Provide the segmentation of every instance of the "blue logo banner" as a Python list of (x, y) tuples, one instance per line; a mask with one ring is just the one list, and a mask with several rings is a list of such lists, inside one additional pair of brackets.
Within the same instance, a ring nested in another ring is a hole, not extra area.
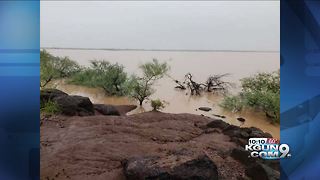
[(319, 169), (320, 165), (320, 111), (320, 42), (320, 1), (296, 0), (283, 0), (281, 3), (281, 143), (286, 143), (290, 146), (292, 157), (281, 160), (281, 179), (319, 179), (320, 175)]
[(39, 179), (40, 159), (39, 143), (40, 139), (39, 124), (40, 105), (39, 94), (39, 71), (40, 35), (40, 1), (1, 1), (0, 4), (0, 86), (0, 145), (0, 179), (9, 180)]

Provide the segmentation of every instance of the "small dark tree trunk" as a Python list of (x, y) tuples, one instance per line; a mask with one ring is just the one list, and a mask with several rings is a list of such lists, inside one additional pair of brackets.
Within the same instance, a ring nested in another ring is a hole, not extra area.
[(115, 85), (116, 91), (119, 92), (120, 90), (118, 86), (119, 85)]
[(40, 84), (40, 88), (44, 88), (53, 78), (52, 76), (47, 79), (46, 80), (41, 86), (41, 81)]
[(142, 106), (143, 100), (139, 100), (139, 105)]

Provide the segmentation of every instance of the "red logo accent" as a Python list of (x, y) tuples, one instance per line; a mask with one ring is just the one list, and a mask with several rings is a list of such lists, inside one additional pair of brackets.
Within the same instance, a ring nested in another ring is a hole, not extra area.
[(274, 138), (267, 138), (267, 143), (270, 144), (279, 144), (279, 140), (278, 140)]

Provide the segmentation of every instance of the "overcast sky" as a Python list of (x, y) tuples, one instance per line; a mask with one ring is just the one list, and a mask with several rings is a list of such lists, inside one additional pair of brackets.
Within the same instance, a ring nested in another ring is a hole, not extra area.
[(178, 49), (201, 50), (245, 50), (268, 51), (279, 51), (280, 47), (280, 1), (214, 1), (192, 2), (188, 1), (172, 2), (168, 1), (160, 2), (150, 2), (144, 1), (130, 2), (100, 1), (93, 2), (85, 1), (69, 1), (65, 2), (59, 1), (41, 1), (41, 47), (48, 47), (112, 48), (129, 49)]

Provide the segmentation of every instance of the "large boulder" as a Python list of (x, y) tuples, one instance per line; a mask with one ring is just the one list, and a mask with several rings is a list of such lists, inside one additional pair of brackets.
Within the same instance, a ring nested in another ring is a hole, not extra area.
[(138, 180), (151, 179), (164, 180), (168, 179), (179, 180), (191, 180), (195, 179), (200, 180), (218, 180), (218, 175), (217, 166), (205, 155), (188, 161), (183, 163), (173, 163), (168, 165), (168, 163), (161, 163), (162, 159), (159, 157), (137, 157), (128, 159), (124, 163), (124, 174), (128, 180)]
[(43, 89), (45, 90), (41, 90), (40, 93), (40, 99), (41, 103), (45, 103), (58, 97), (63, 96), (68, 96), (68, 94), (64, 92), (57, 89)]
[(104, 115), (111, 115), (120, 116), (120, 112), (114, 107), (116, 106), (101, 104), (94, 104), (94, 109), (100, 113)]
[(174, 167), (170, 173), (168, 173), (172, 175), (173, 179), (178, 179), (191, 180), (195, 179), (200, 180), (217, 180), (218, 178), (218, 174), (217, 167), (209, 158), (209, 157), (204, 155), (196, 159), (191, 160), (184, 163), (176, 167)]
[(77, 115), (81, 116), (85, 116), (94, 115), (94, 108), (92, 103), (89, 98), (80, 96), (60, 96), (53, 99), (61, 109), (61, 113), (65, 115), (72, 116)]
[(156, 178), (160, 179), (164, 179), (169, 177), (169, 175), (164, 168), (156, 164), (156, 163), (160, 158), (156, 156), (149, 156), (143, 157), (145, 156), (141, 157), (134, 157), (124, 161), (123, 163), (124, 169), (124, 173), (127, 179), (128, 180), (139, 180)]
[(40, 91), (40, 101), (42, 106), (49, 101), (52, 101), (56, 103), (59, 107), (61, 111), (61, 114), (71, 116), (77, 115), (81, 116), (85, 116), (94, 115), (94, 110), (93, 105), (89, 98), (80, 96), (70, 96), (66, 93), (57, 89), (45, 89)]

